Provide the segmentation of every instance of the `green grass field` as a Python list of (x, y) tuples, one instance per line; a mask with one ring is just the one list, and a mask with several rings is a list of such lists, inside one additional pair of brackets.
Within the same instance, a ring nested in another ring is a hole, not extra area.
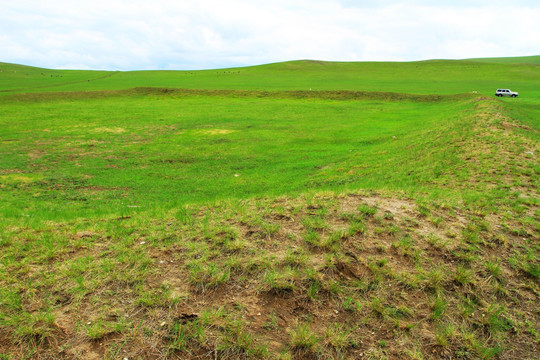
[[(342, 63), (298, 61), (241, 68), (197, 71), (141, 71), (125, 72), (52, 70), (0, 63), (0, 359), (103, 359), (268, 358), (291, 359), (531, 359), (539, 357), (539, 206), (540, 70), (537, 57), (499, 59), (439, 60), (404, 63)], [(503, 86), (521, 93), (517, 99), (496, 98), (493, 91)]]
[(492, 58), (488, 58), (470, 59), (475, 60), (482, 62), (496, 63), (503, 64), (523, 64), (536, 65), (540, 65), (540, 56), (525, 56), (521, 57), (512, 57)]
[(452, 94), (476, 91), (491, 96), (497, 88), (506, 87), (519, 89), (524, 98), (538, 98), (540, 94), (537, 84), (540, 80), (538, 69), (538, 57), (529, 58), (506, 58), (510, 63), (514, 59), (523, 63), (502, 64), (472, 60), (435, 60), (415, 62), (362, 62), (354, 63), (328, 62), (304, 60), (241, 68), (198, 71), (142, 71), (120, 72), (51, 70), (0, 63), (2, 79), (0, 86), (0, 94), (20, 92), (118, 90), (136, 87), (164, 87), (196, 89), (275, 90), (348, 90), (371, 91), (423, 94)]

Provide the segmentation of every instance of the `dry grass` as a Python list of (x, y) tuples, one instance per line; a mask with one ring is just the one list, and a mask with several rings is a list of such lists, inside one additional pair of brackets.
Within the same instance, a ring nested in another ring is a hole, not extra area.
[[(67, 224), (50, 224), (38, 229), (11, 227), (1, 244), (3, 252), (2, 305), (0, 352), (7, 358), (120, 358), (261, 358), (281, 356), (296, 358), (415, 358), (417, 353), (434, 358), (533, 358), (538, 337), (538, 270), (535, 229), (526, 226), (519, 235), (502, 226), (498, 214), (481, 215), (461, 207), (432, 202), (421, 207), (413, 200), (372, 193), (325, 193), (292, 198), (226, 202), (206, 208), (181, 208), (158, 217), (139, 216), (98, 222), (83, 221)], [(319, 234), (317, 243), (306, 240), (307, 231)], [(443, 219), (435, 224), (431, 218)]]

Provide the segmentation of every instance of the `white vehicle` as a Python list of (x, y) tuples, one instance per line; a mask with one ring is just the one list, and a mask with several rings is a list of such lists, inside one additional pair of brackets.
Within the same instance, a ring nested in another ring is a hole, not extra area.
[(505, 96), (514, 97), (514, 98), (518, 96), (519, 95), (518, 92), (514, 92), (509, 89), (497, 89), (495, 93), (496, 96), (500, 97)]

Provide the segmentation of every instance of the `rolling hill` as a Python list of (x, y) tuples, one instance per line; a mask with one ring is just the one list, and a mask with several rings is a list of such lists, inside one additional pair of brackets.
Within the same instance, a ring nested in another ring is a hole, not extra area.
[(117, 90), (137, 87), (155, 87), (197, 89), (274, 90), (343, 90), (374, 91), (425, 94), (452, 94), (476, 91), (491, 95), (497, 87), (519, 88), (524, 95), (535, 97), (540, 96), (540, 90), (534, 85), (540, 81), (536, 64), (518, 63), (524, 58), (505, 58), (498, 63), (490, 63), (491, 59), (481, 62), (477, 60), (434, 60), (415, 62), (367, 62), (347, 63), (304, 60), (240, 68), (194, 71), (134, 71), (122, 72), (50, 70), (0, 63), (2, 78), (0, 89), (1, 93), (26, 92)]
[[(0, 359), (216, 359), (529, 359), (538, 358), (540, 249), (539, 203), (540, 71), (536, 57), (501, 59), (437, 60), (402, 63), (346, 63), (303, 60), (241, 68), (197, 71), (108, 71), (52, 70), (0, 62)], [(519, 98), (496, 98), (492, 92), (503, 86), (520, 92)]]

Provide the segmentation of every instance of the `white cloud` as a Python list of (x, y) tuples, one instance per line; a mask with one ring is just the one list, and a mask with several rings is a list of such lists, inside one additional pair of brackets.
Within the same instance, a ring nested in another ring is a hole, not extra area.
[(135, 69), (195, 69), (246, 65), (305, 58), (325, 60), (359, 61), (364, 60), (413, 60), (433, 58), (455, 58), (526, 55), (538, 54), (540, 47), (540, 6), (536, 2), (474, 1), (454, 1), (450, 6), (437, 1), (419, 0), (405, 3), (391, 0), (358, 2), (350, 0), (247, 1), (243, 0), (155, 1), (99, 0), (90, 2), (78, 0), (23, 1), (17, 2), (0, 0), (3, 9), (0, 16), (0, 60), (54, 68)]

